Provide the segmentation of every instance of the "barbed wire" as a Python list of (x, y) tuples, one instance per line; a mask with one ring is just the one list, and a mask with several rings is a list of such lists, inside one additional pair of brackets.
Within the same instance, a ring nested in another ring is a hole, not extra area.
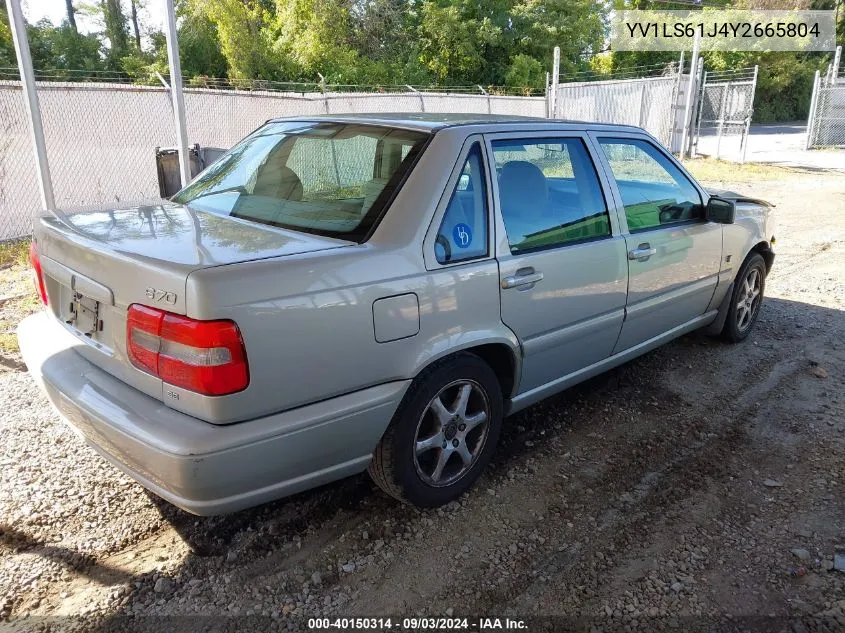
[(604, 72), (593, 70), (578, 71), (559, 75), (560, 83), (595, 81), (620, 80), (640, 78), (659, 77), (677, 73), (678, 62), (668, 62), (619, 68), (610, 72)]
[[(299, 93), (361, 92), (366, 93), (405, 93), (410, 92), (464, 94), (489, 94), (499, 96), (543, 96), (546, 89), (523, 86), (479, 85), (420, 85), (398, 84), (337, 84), (317, 82), (288, 82), (260, 79), (240, 79), (200, 76), (183, 78), (183, 87), (187, 89), (200, 88), (223, 90)], [(170, 83), (169, 74), (134, 77), (118, 71), (104, 71), (80, 69), (51, 69), (34, 71), (36, 81), (116, 84), (146, 86), (162, 86)], [(0, 80), (17, 81), (21, 78), (16, 67), (0, 67)]]

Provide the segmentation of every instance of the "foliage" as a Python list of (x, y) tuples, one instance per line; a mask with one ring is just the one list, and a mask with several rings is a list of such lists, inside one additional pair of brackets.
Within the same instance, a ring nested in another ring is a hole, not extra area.
[[(48, 20), (44, 19), (35, 25), (28, 27), (27, 31), (33, 63), (36, 68), (54, 70), (57, 77), (70, 76), (69, 70), (103, 70), (103, 60), (100, 54), (101, 44), (96, 36), (77, 33), (67, 22), (56, 28)], [(16, 59), (11, 65), (17, 66)]]
[(17, 64), (12, 35), (9, 24), (9, 20), (5, 3), (0, 6), (0, 68), (7, 67), (15, 67)]
[[(217, 25), (202, 11), (188, 3), (180, 3), (178, 13), (178, 40), (180, 48), (180, 58), (183, 75), (188, 78), (200, 76), (215, 77), (226, 77), (228, 70), (228, 62), (223, 53)], [(157, 32), (154, 36), (154, 48), (159, 51), (159, 61), (166, 69), (167, 63), (166, 48), (163, 34)]]
[[(564, 81), (576, 73), (581, 80), (615, 73), (636, 74), (646, 65), (657, 70), (678, 58), (672, 52), (605, 52), (608, 15), (611, 9), (666, 7), (665, 0), (411, 0), (176, 0), (181, 62), (186, 85), (203, 85), (209, 77), (336, 84), (436, 84), (444, 86), (516, 86), (542, 90), (555, 45), (561, 46), (561, 76)], [(67, 20), (57, 27), (44, 20), (28, 28), (35, 68), (55, 76), (69, 76), (68, 70), (119, 71), (138, 82), (157, 82), (156, 73), (166, 74), (168, 67), (164, 34), (132, 21), (132, 8), (146, 6), (144, 0), (73, 0), (68, 9), (94, 18), (100, 29), (91, 35), (79, 34)], [(805, 118), (815, 70), (828, 66), (830, 53), (704, 53), (707, 68), (718, 70), (760, 65), (755, 115), (758, 122)], [(0, 2), (0, 68), (17, 65), (5, 6)], [(838, 0), (798, 0), (801, 8), (832, 9)], [(845, 10), (840, 10), (839, 39), (845, 42)], [(130, 33), (140, 35), (141, 48)], [(712, 4), (729, 0), (708, 0)]]
[(506, 85), (515, 86), (523, 86), (533, 88), (542, 88), (545, 84), (545, 74), (546, 70), (540, 62), (531, 56), (524, 54), (519, 54), (514, 57), (510, 67), (505, 75), (505, 81)]
[(121, 70), (121, 60), (129, 54), (129, 39), (127, 23), (119, 0), (102, 0), (100, 7), (103, 15), (104, 26), (104, 37), (108, 42), (108, 46), (105, 50), (105, 59), (106, 67), (111, 70)]

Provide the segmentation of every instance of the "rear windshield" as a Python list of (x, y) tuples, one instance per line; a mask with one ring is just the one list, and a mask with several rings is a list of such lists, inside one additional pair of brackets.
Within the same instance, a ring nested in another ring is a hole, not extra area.
[(286, 121), (270, 123), (258, 129), (229, 151), (174, 197), (173, 201), (202, 210), (295, 230), (362, 242), (379, 218), (421, 151), (428, 134), (386, 127), (345, 123)]

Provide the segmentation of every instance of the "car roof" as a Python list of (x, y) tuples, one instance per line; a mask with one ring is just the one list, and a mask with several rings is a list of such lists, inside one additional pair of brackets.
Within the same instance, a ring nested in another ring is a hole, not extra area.
[(430, 132), (449, 127), (474, 125), (489, 126), (492, 132), (496, 127), (531, 126), (543, 126), (558, 125), (583, 129), (635, 131), (642, 132), (641, 128), (629, 125), (602, 123), (512, 115), (494, 114), (443, 113), (367, 113), (287, 117), (270, 119), (273, 121), (318, 121), (380, 125)]

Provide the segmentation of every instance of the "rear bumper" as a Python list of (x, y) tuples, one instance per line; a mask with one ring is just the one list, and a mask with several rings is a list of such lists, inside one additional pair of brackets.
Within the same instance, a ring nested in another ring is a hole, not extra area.
[(408, 387), (409, 381), (393, 382), (271, 416), (227, 426), (213, 425), (173, 410), (101, 370), (73, 350), (81, 344), (45, 311), (25, 319), (18, 327), (19, 344), (27, 367), (65, 421), (104, 457), (160, 497), (194, 514), (209, 515), (231, 512), (299, 492), (364, 470), (376, 445)]

